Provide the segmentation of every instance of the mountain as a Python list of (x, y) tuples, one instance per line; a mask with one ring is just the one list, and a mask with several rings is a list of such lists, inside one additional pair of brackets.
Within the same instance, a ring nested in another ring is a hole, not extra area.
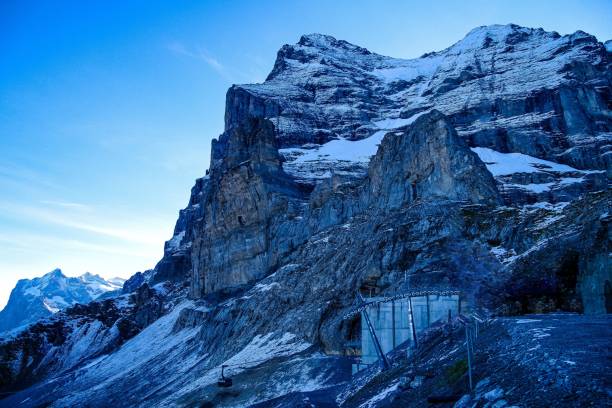
[(60, 269), (56, 269), (40, 277), (31, 280), (25, 279), (20, 280), (12, 291), (7, 304), (0, 314), (0, 333), (23, 327), (45, 317), (49, 316), (77, 303), (85, 304), (108, 292), (122, 288), (123, 280), (119, 278), (109, 281), (88, 272), (78, 277), (66, 277)]
[[(195, 296), (259, 279), (272, 272), (283, 259), (323, 228), (346, 220), (356, 212), (333, 208), (326, 219), (310, 216), (320, 194), (329, 195), (347, 181), (364, 178), (371, 170), (370, 161), (385, 134), (403, 129), (419, 115), (435, 111), (442, 112), (461, 139), (488, 165), (504, 204), (520, 208), (538, 203), (558, 204), (568, 202), (586, 192), (605, 189), (611, 174), (610, 64), (606, 48), (593, 37), (581, 31), (565, 36), (539, 30), (512, 25), (477, 27), (451, 47), (409, 61), (382, 56), (346, 42), (318, 34), (303, 36), (297, 44), (282, 46), (269, 78), (263, 84), (235, 85), (227, 93), (224, 133), (213, 143), (209, 175), (196, 184), (196, 202), (185, 210), (187, 222), (194, 210), (202, 221), (187, 230), (182, 242), (188, 242), (193, 231), (192, 259)], [(331, 179), (331, 191), (323, 191)]]
[[(462, 399), (458, 406), (549, 406), (551, 400), (569, 406), (596, 405), (608, 399), (605, 355), (611, 334), (612, 270), (610, 263), (612, 96), (611, 53), (598, 39), (581, 31), (568, 35), (511, 25), (478, 27), (449, 48), (414, 59), (389, 58), (327, 35), (312, 34), (281, 48), (265, 83), (233, 86), (227, 91), (224, 133), (212, 142), (210, 170), (193, 186), (187, 207), (180, 211), (172, 238), (165, 244), (163, 257), (153, 270), (137, 274), (126, 283), (121, 296), (69, 308), (0, 343), (0, 391), (16, 393), (0, 401), (0, 406), (274, 406), (422, 406), (436, 400)], [(479, 313), (484, 324), (475, 350), (474, 391), (468, 389), (464, 320), (454, 318), (418, 333), (418, 347), (405, 346), (388, 355), (393, 369), (381, 372), (375, 365), (351, 377), (351, 358), (361, 353), (362, 324), (356, 309), (356, 296), (382, 297), (429, 288), (460, 291), (462, 314)], [(231, 390), (220, 390), (216, 384), (222, 365), (235, 382)]]

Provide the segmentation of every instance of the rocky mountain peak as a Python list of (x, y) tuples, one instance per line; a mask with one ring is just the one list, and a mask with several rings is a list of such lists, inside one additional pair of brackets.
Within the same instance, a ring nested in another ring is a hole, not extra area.
[(368, 55), (372, 53), (365, 48), (355, 45), (344, 40), (337, 40), (334, 36), (314, 33), (313, 34), (303, 35), (298, 42), (297, 45), (314, 48), (323, 52), (328, 51), (352, 52), (356, 54)]
[(530, 36), (549, 35), (552, 39), (560, 36), (556, 33), (547, 33), (541, 29), (526, 28), (513, 24), (501, 25), (497, 24), (482, 26), (472, 29), (464, 38), (449, 48), (459, 47), (464, 49), (469, 48), (486, 48), (493, 43), (500, 43), (511, 44), (528, 40)]
[(0, 332), (9, 330), (26, 325), (39, 319), (53, 314), (77, 303), (87, 303), (106, 293), (120, 289), (122, 284), (121, 280), (108, 281), (100, 276), (88, 272), (78, 277), (67, 277), (60, 269), (56, 268), (40, 277), (20, 280), (12, 291), (6, 306), (0, 313)]
[[(274, 67), (266, 82), (259, 84), (236, 85), (228, 91), (226, 110), (226, 130), (251, 116), (264, 117), (272, 122), (285, 169), (307, 183), (338, 171), (365, 174), (363, 161), (334, 160), (332, 156), (315, 154), (320, 147), (343, 140), (358, 141), (375, 136), (385, 126), (433, 108), (448, 116), (460, 135), (472, 147), (489, 147), (564, 163), (579, 169), (603, 169), (607, 166), (599, 148), (605, 144), (600, 137), (590, 137), (611, 130), (606, 118), (606, 101), (610, 96), (609, 78), (604, 73), (610, 63), (604, 48), (593, 36), (582, 32), (561, 36), (557, 33), (510, 24), (477, 27), (452, 46), (416, 59), (402, 59), (383, 56), (326, 35), (314, 34), (303, 36), (297, 44), (282, 46)], [(579, 139), (585, 130), (591, 136), (583, 143)], [(577, 85), (585, 89), (570, 97)]]
[(413, 124), (401, 132), (388, 133), (381, 142), (380, 146), (369, 167), (369, 179), (371, 191), (377, 206), (386, 210), (400, 208), (418, 200), (432, 202), (439, 200), (453, 200), (477, 204), (497, 204), (501, 202), (494, 180), (482, 161), (469, 148), (457, 134), (447, 117), (434, 110), (416, 118)]
[(298, 66), (309, 65), (311, 70), (324, 69), (322, 68), (340, 64), (354, 63), (361, 64), (369, 61), (369, 57), (379, 57), (366, 49), (343, 40), (339, 40), (329, 35), (319, 34), (310, 34), (302, 36), (297, 44), (286, 44), (279, 50), (273, 69), (265, 81), (276, 79), (282, 74), (288, 74), (284, 71), (292, 72)]
[(56, 278), (63, 278), (67, 277), (65, 276), (60, 268), (57, 268), (43, 275), (43, 278), (49, 278), (47, 279)]

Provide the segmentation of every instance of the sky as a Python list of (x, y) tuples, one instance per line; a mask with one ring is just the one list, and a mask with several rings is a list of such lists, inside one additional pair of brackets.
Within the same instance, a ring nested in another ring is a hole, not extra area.
[(262, 82), (273, 66), (276, 53), (283, 44), (297, 42), (302, 34), (317, 32), (335, 36), (384, 55), (411, 58), (452, 45), (477, 25), (514, 23), (568, 34), (580, 29), (604, 41), (612, 38), (612, 1), (355, 1), (162, 1), (47, 1), (5, 0), (0, 3), (0, 307), (4, 306), (17, 279), (37, 277), (59, 266), (70, 277), (89, 271), (107, 277), (125, 277), (153, 267), (163, 254), (163, 242), (171, 237), (179, 209), (186, 206), (193, 181), (204, 174), (209, 164), (210, 141), (223, 131), (225, 92), (234, 83)]

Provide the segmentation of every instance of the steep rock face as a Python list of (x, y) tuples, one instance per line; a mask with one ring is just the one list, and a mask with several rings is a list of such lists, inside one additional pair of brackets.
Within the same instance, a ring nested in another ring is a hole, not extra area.
[[(494, 181), (484, 165), (458, 136), (445, 116), (435, 111), (423, 115), (402, 131), (389, 133), (384, 137), (379, 152), (370, 164), (369, 176), (359, 181), (338, 179), (317, 187), (300, 208), (298, 215), (291, 218), (280, 217), (268, 224), (267, 234), (294, 242), (293, 250), (268, 249), (277, 256), (277, 265), (270, 266), (272, 274), (253, 286), (251, 281), (226, 282), (226, 289), (234, 288), (225, 296), (231, 298), (206, 313), (186, 313), (184, 321), (190, 321), (192, 315), (197, 315), (202, 328), (198, 338), (217, 362), (244, 347), (244, 342), (256, 335), (268, 333), (276, 327), (292, 332), (299, 331), (309, 343), (320, 344), (331, 353), (341, 353), (343, 343), (355, 334), (340, 318), (340, 313), (350, 307), (357, 291), (366, 290), (382, 293), (392, 287), (396, 289), (427, 285), (462, 288), (470, 299), (475, 299), (483, 280), (487, 280), (499, 267), (493, 257), (483, 262), (474, 258), (474, 254), (487, 254), (487, 245), (466, 239), (464, 229), (465, 221), (460, 210), (462, 205), (475, 205), (487, 209), (501, 202)], [(251, 271), (259, 265), (251, 258)], [(210, 270), (202, 267), (205, 280)], [(225, 339), (222, 343), (214, 339)]]
[[(252, 157), (238, 151), (249, 148), (251, 138), (267, 144), (262, 132), (268, 133), (268, 146), (274, 146), (273, 129), (270, 122), (258, 120), (251, 121), (247, 127), (234, 128), (229, 134), (226, 151), (232, 151), (235, 157), (217, 161), (224, 164), (210, 172), (210, 182), (216, 185), (204, 203), (204, 216), (194, 245), (192, 291), (195, 297), (226, 288), (238, 286), (260, 279), (272, 271), (292, 251), (321, 229), (344, 221), (370, 207), (375, 206), (385, 211), (408, 205), (417, 200), (452, 200), (476, 203), (500, 203), (493, 178), (484, 165), (458, 136), (444, 115), (435, 111), (424, 115), (404, 132), (389, 133), (383, 140), (379, 153), (373, 160), (368, 178), (345, 185), (340, 179), (336, 185), (320, 186), (306, 201), (302, 189), (283, 172), (276, 151), (257, 146)], [(341, 195), (337, 192), (347, 188), (355, 194)], [(229, 147), (235, 138), (240, 142), (233, 148)], [(255, 159), (244, 161), (247, 156)]]
[[(331, 193), (367, 176), (370, 161), (385, 134), (401, 130), (423, 113), (435, 109), (446, 115), (458, 134), (486, 164), (506, 205), (521, 206), (541, 202), (555, 203), (572, 201), (586, 192), (608, 188), (611, 137), (610, 90), (610, 59), (605, 47), (592, 36), (579, 32), (567, 36), (512, 25), (479, 27), (451, 47), (411, 61), (382, 56), (346, 42), (318, 34), (303, 36), (297, 44), (282, 46), (272, 72), (263, 84), (233, 86), (227, 93), (224, 133), (213, 143), (210, 174), (196, 182), (187, 208), (181, 211), (173, 239), (168, 242), (165, 255), (156, 268), (156, 282), (191, 275), (194, 296), (260, 278), (271, 271), (281, 257), (299, 245), (322, 226), (331, 226), (365, 205), (361, 199), (354, 203), (325, 202)], [(504, 169), (505, 159), (513, 160), (515, 155), (523, 155), (525, 167)], [(414, 194), (411, 187), (395, 193), (406, 195)], [(206, 268), (214, 270), (209, 281), (204, 277)], [(327, 215), (313, 218), (312, 209)]]
[(212, 167), (207, 182), (211, 187), (201, 201), (203, 218), (196, 227), (196, 235), (192, 255), (193, 268), (192, 291), (195, 296), (232, 286), (243, 284), (263, 277), (278, 260), (278, 256), (283, 253), (283, 245), (275, 245), (279, 239), (270, 226), (286, 216), (290, 198), (299, 199), (302, 193), (298, 187), (283, 171), (278, 153), (273, 125), (267, 120), (253, 118), (229, 129), (213, 147)]
[(610, 243), (608, 214), (611, 209), (611, 191), (607, 190), (584, 195), (569, 204), (553, 206), (527, 206), (522, 208), (500, 207), (490, 215), (468, 208), (463, 211), (467, 221), (467, 239), (477, 239), (487, 243), (491, 252), (502, 265), (497, 275), (488, 283), (487, 288), (481, 295), (482, 300), (489, 298), (492, 304), (502, 305), (499, 310), (506, 314), (537, 313), (561, 310), (595, 314), (606, 313), (605, 302), (605, 287), (611, 276), (612, 259), (609, 254)]
[(431, 200), (442, 199), (492, 204), (501, 202), (493, 178), (477, 155), (473, 153), (459, 137), (447, 118), (436, 110), (416, 120), (415, 124), (406, 132), (390, 133), (383, 140), (376, 155), (372, 160), (369, 171), (369, 181), (372, 195), (376, 197), (378, 207), (386, 209), (392, 209), (407, 205), (418, 199)]
[[(191, 271), (191, 253), (195, 230), (194, 226), (202, 216), (202, 207), (199, 205), (203, 195), (207, 194), (208, 186), (207, 176), (196, 180), (195, 184), (192, 188), (191, 193), (187, 207), (180, 210), (178, 219), (175, 226), (173, 237), (165, 243), (164, 250), (164, 255), (151, 273), (150, 279), (155, 283), (167, 280), (176, 281), (184, 281)], [(128, 291), (134, 291), (135, 287)]]

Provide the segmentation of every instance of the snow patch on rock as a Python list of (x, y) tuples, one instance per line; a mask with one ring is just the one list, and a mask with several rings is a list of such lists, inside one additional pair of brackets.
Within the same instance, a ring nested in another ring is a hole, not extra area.
[(479, 147), (475, 147), (470, 149), (476, 153), (486, 166), (493, 176), (498, 176), (509, 175), (515, 173), (530, 173), (539, 172), (545, 170), (559, 172), (581, 172), (572, 167), (546, 160), (540, 159), (527, 155), (519, 153), (502, 153), (489, 148)]

